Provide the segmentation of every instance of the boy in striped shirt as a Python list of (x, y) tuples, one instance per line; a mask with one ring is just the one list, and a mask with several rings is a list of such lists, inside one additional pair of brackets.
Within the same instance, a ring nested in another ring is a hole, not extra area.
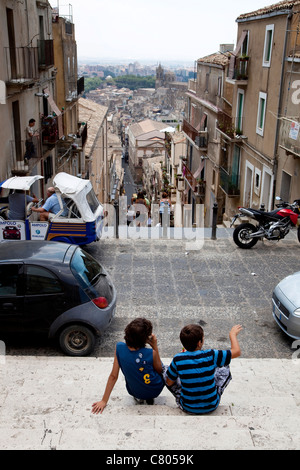
[[(234, 325), (230, 332), (229, 336), (231, 343), (231, 349), (225, 350), (202, 350), (204, 335), (201, 325), (192, 324), (184, 327), (180, 333), (180, 339), (186, 351), (177, 354), (173, 359), (166, 373), (166, 385), (172, 388), (172, 393), (175, 394), (177, 404), (184, 411), (194, 414), (202, 414), (210, 412), (216, 409), (220, 402), (221, 395), (231, 379), (229, 365), (232, 359), (240, 356), (241, 352), (237, 337), (242, 328), (241, 325)], [(177, 387), (177, 394), (173, 393)]]

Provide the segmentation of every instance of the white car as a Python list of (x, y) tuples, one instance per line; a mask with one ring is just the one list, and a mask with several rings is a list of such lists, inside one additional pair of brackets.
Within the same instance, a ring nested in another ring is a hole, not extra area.
[(273, 310), (273, 317), (281, 329), (290, 337), (296, 339), (300, 339), (300, 272), (297, 272), (284, 278), (274, 289), (272, 298)]

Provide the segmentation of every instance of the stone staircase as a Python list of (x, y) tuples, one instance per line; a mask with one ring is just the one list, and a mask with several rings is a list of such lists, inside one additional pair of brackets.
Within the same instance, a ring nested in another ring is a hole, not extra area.
[[(231, 369), (233, 379), (225, 391), (218, 409), (207, 416), (190, 416), (178, 409), (170, 392), (165, 388), (153, 405), (139, 405), (127, 394), (124, 379), (121, 372), (108, 404), (102, 415), (91, 415), (91, 404), (101, 399), (112, 364), (112, 358), (76, 358), (56, 357), (8, 356), (4, 364), (0, 364), (0, 449), (65, 450), (163, 450), (186, 451), (224, 449), (241, 450), (300, 449), (299, 419), (300, 415), (300, 388), (299, 381), (300, 361), (271, 359), (237, 359), (232, 362)], [(165, 358), (164, 363), (168, 364), (170, 360)]]

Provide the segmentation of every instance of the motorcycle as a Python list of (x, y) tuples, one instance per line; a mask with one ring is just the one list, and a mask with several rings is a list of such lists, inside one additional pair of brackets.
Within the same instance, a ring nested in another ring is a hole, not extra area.
[(298, 241), (300, 242), (300, 199), (296, 200), (291, 204), (283, 201), (278, 195), (276, 199), (279, 203), (274, 205), (278, 208), (270, 212), (266, 212), (264, 209), (256, 210), (258, 209), (239, 207), (239, 213), (234, 216), (231, 223), (231, 228), (236, 220), (241, 217), (248, 217), (256, 221), (256, 225), (249, 223), (243, 223), (236, 227), (233, 233), (233, 239), (237, 246), (243, 249), (250, 249), (257, 243), (259, 239), (265, 238), (268, 240), (279, 240), (284, 238), (289, 233), (290, 229), (297, 228)]

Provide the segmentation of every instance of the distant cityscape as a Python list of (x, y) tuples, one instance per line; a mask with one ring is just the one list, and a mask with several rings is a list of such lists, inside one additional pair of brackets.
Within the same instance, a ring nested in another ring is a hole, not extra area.
[[(128, 75), (145, 76), (155, 76), (157, 67), (159, 66), (159, 63), (153, 64), (142, 63), (142, 61), (137, 61), (126, 63), (122, 60), (120, 63), (105, 61), (107, 62), (98, 62), (90, 59), (85, 61), (82, 59), (78, 61), (78, 71), (81, 76), (105, 78), (110, 75), (113, 77)], [(194, 64), (188, 65), (178, 63), (176, 64), (169, 63), (161, 63), (165, 70), (169, 70), (174, 73), (177, 82), (188, 82), (189, 79), (195, 78), (195, 68)]]
[[(89, 64), (94, 65), (98, 64), (107, 65), (116, 65), (120, 64), (125, 65), (131, 63), (137, 62), (143, 65), (152, 65), (156, 67), (160, 62), (166, 67), (174, 68), (178, 68), (193, 67), (195, 61), (175, 59), (177, 60), (160, 60), (154, 61), (150, 59), (143, 59), (125, 58), (123, 57), (118, 59), (104, 58), (78, 57), (78, 64)], [(197, 60), (197, 58), (194, 59)]]

